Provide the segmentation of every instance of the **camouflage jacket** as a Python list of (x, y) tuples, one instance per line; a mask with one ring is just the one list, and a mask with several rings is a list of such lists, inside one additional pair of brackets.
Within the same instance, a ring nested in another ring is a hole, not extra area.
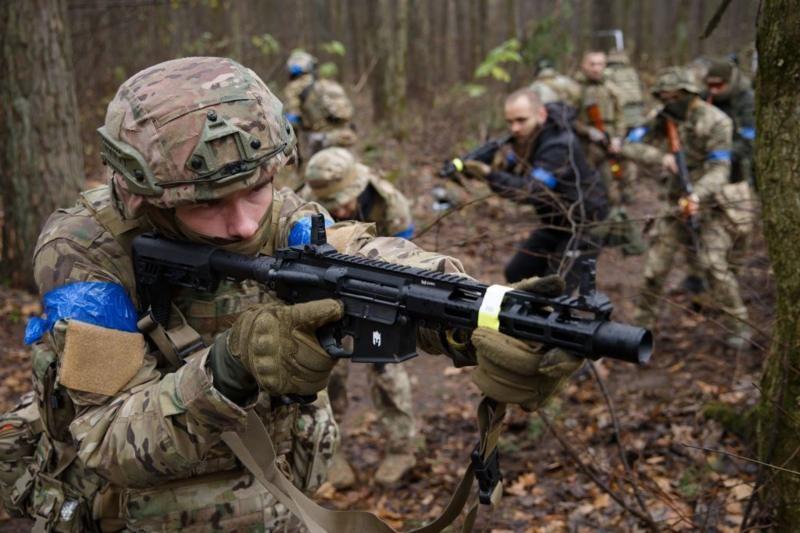
[(604, 79), (600, 82), (590, 81), (583, 73), (579, 73), (574, 77), (580, 86), (580, 96), (578, 108), (579, 113), (578, 118), (584, 125), (594, 126), (588, 115), (589, 106), (597, 105), (603, 122), (604, 130), (610, 137), (623, 137), (626, 131), (625, 120), (622, 107), (622, 97), (619, 89), (611, 80)]
[[(694, 191), (704, 204), (712, 203), (716, 195), (728, 181), (730, 170), (732, 139), (732, 122), (723, 112), (699, 98), (695, 98), (690, 104), (686, 119), (678, 124), (678, 131)], [(661, 166), (662, 158), (669, 150), (663, 114), (659, 114), (644, 127), (634, 129), (628, 136), (621, 152), (622, 156), (650, 166)], [(677, 176), (672, 176), (668, 183), (667, 194), (670, 201), (677, 201), (684, 193)]]
[[(378, 176), (366, 166), (361, 165), (367, 172), (368, 185), (359, 197), (357, 206), (358, 212), (356, 216), (357, 221), (372, 223), (376, 224), (377, 234), (381, 236), (394, 236), (408, 238), (412, 236), (414, 228), (410, 204), (407, 198), (390, 182)], [(301, 197), (309, 201), (316, 201), (313, 189), (307, 185), (300, 192)]]
[[(221, 432), (243, 430), (247, 411), (255, 408), (273, 437), (281, 467), (299, 488), (312, 491), (322, 482), (339, 433), (327, 406), (271, 405), (269, 395), (261, 394), (253, 404), (241, 408), (216, 390), (206, 364), (209, 348), (200, 349), (189, 356), (178, 370), (159, 368), (155, 355), (139, 340), (141, 364), (131, 379), (111, 395), (60, 386), (61, 366), (55, 386), (67, 394), (75, 411), (45, 423), (62, 427), (47, 429), (52, 436), (61, 433), (62, 446), (75, 446), (79, 468), (107, 481), (119, 512), (119, 518), (127, 527), (137, 529), (178, 529), (192, 525), (234, 527), (255, 523), (270, 530), (286, 527), (287, 512), (239, 466), (229, 449), (220, 440)], [(35, 278), (41, 295), (72, 282), (106, 281), (121, 285), (135, 303), (136, 295), (129, 245), (131, 238), (146, 229), (146, 224), (121, 219), (112, 203), (108, 187), (89, 190), (75, 207), (59, 210), (50, 217), (39, 238), (34, 257)], [(215, 335), (230, 327), (237, 315), (250, 306), (272, 297), (254, 284), (228, 282), (213, 295), (183, 288), (173, 293), (173, 302), (208, 344)], [(424, 251), (405, 239), (376, 238), (370, 225), (345, 222), (329, 228), (329, 241), (341, 251), (440, 271), (463, 272), (459, 261)], [(286, 188), (274, 194), (271, 237), (261, 252), (267, 254), (287, 244), (292, 226), (301, 218), (324, 210), (318, 205), (305, 202)], [(54, 352), (56, 362), (62, 360), (72, 321), (62, 320), (37, 344), (39, 352)], [(107, 346), (107, 366), (95, 373), (114, 373), (117, 348)], [(36, 392), (41, 396), (49, 394), (45, 385)], [(424, 347), (437, 351), (433, 340)]]
[(301, 119), (302, 115), (302, 100), (301, 96), (304, 90), (314, 83), (314, 78), (312, 74), (308, 73), (300, 76), (292, 80), (285, 86), (283, 91), (284, 95), (283, 99), (285, 112), (290, 121), (293, 125), (298, 126), (302, 125)]
[(756, 132), (755, 125), (755, 107), (754, 94), (749, 82), (739, 74), (732, 83), (734, 83), (729, 95), (724, 98), (709, 98), (709, 102), (724, 112), (733, 122), (733, 163), (731, 181), (736, 182), (745, 179), (751, 179), (754, 144)]
[(553, 69), (545, 69), (538, 74), (535, 80), (530, 87), (535, 90), (537, 85), (542, 85), (548, 88), (557, 96), (557, 100), (566, 103), (573, 107), (577, 108), (580, 102), (581, 96), (581, 86), (572, 79), (557, 72)]
[(608, 80), (615, 84), (619, 90), (620, 102), (623, 114), (625, 128), (630, 128), (641, 125), (643, 121), (644, 99), (642, 91), (642, 85), (638, 74), (634, 68), (627, 64), (613, 64), (606, 68), (605, 75)]

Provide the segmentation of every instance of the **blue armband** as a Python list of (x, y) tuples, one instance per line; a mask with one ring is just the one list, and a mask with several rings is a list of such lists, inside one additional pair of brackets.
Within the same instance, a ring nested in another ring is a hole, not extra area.
[(505, 159), (505, 163), (508, 165), (514, 165), (516, 164), (518, 160), (516, 154), (512, 151), (510, 151), (506, 154)]
[[(294, 223), (289, 233), (288, 240), (288, 246), (295, 246), (309, 244), (311, 241), (311, 216), (307, 216)], [(326, 217), (325, 220), (325, 228), (329, 227), (335, 223), (332, 220)]]
[(398, 232), (393, 235), (394, 237), (398, 237), (406, 239), (410, 239), (413, 235), (415, 228), (414, 224), (412, 223), (405, 229), (399, 232)]
[(756, 135), (755, 127), (743, 127), (739, 128), (738, 132), (741, 137), (747, 140), (754, 140)]
[(301, 124), (301, 118), (298, 114), (290, 113), (286, 113), (285, 115), (287, 119), (292, 125), (297, 126)]
[(302, 74), (305, 73), (305, 72), (302, 66), (295, 64), (290, 64), (288, 67), (289, 74), (292, 76), (297, 76)]
[(553, 189), (557, 186), (558, 182), (554, 175), (550, 172), (540, 167), (534, 167), (530, 174), (531, 177), (540, 182), (550, 189)]
[(626, 137), (625, 140), (630, 143), (640, 143), (648, 132), (650, 130), (646, 127), (642, 126), (631, 128)]
[(707, 161), (731, 161), (731, 150), (715, 150), (710, 152), (707, 157)]
[(36, 342), (47, 332), (51, 331), (56, 322), (60, 320), (72, 319), (102, 327), (130, 332), (137, 331), (137, 314), (132, 302), (122, 285), (109, 282), (77, 282), (61, 286), (48, 292), (43, 299), (44, 315), (40, 317), (32, 317), (26, 327), (24, 341), (27, 346)]

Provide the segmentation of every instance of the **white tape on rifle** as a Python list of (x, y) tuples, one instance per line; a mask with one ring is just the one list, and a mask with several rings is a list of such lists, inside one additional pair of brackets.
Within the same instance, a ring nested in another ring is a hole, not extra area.
[(515, 289), (501, 285), (490, 285), (487, 289), (480, 307), (478, 319), (478, 327), (483, 327), (499, 331), (499, 316), (503, 300), (506, 293)]

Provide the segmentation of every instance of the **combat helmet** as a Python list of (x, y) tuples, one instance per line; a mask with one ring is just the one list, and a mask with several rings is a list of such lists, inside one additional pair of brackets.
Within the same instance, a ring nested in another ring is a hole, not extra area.
[(293, 51), (288, 58), (286, 66), (291, 78), (295, 78), (305, 74), (312, 73), (316, 67), (317, 63), (317, 59), (307, 52), (298, 49)]
[(660, 71), (655, 84), (651, 89), (651, 93), (657, 97), (659, 93), (665, 92), (682, 90), (694, 94), (699, 95), (701, 91), (697, 84), (693, 74), (690, 70), (680, 67), (669, 67)]
[(309, 161), (305, 173), (306, 182), (314, 194), (314, 199), (327, 209), (331, 210), (348, 203), (359, 196), (367, 186), (369, 170), (365, 165), (359, 164), (348, 150), (340, 147), (331, 147), (318, 152)]
[(143, 198), (146, 204), (163, 209), (212, 200), (270, 181), (277, 170), (284, 166), (293, 155), (296, 143), (294, 131), (284, 116), (282, 104), (255, 73), (230, 59), (210, 57), (192, 57), (168, 61), (145, 69), (123, 83), (108, 107), (104, 126), (98, 129), (101, 139), (101, 157), (110, 170), (112, 183), (123, 188), (126, 194)]

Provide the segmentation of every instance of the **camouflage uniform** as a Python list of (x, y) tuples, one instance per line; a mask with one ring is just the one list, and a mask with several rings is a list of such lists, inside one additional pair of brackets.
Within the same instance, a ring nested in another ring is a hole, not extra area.
[(572, 79), (559, 73), (553, 67), (549, 66), (538, 71), (535, 81), (529, 86), (532, 90), (536, 91), (543, 103), (550, 103), (556, 101), (561, 101), (575, 108), (579, 105), (581, 96), (581, 87)]
[(623, 51), (613, 51), (608, 54), (608, 65), (605, 72), (605, 77), (619, 89), (620, 102), (626, 130), (641, 125), (644, 121), (644, 101), (641, 81), (636, 71), (631, 65), (627, 54)]
[[(332, 212), (338, 207), (356, 200), (355, 220), (376, 224), (378, 235), (412, 237), (413, 227), (409, 202), (391, 183), (378, 177), (374, 171), (365, 165), (358, 163), (345, 148), (329, 148), (319, 152), (312, 157), (306, 169), (306, 186), (301, 194), (307, 200), (317, 202)], [(416, 431), (414, 423), (410, 381), (406, 371), (401, 365), (370, 365), (368, 372), (368, 381), (371, 398), (388, 441), (389, 454), (408, 454), (413, 452)], [(346, 412), (348, 403), (346, 382), (350, 365), (338, 364), (332, 373), (328, 389), (335, 415), (340, 419)]]
[[(663, 308), (661, 297), (664, 284), (678, 249), (683, 248), (690, 266), (706, 276), (713, 292), (715, 301), (724, 313), (722, 320), (731, 334), (731, 345), (738, 344), (735, 340), (747, 336), (746, 322), (748, 314), (741, 297), (737, 281), (730, 268), (728, 258), (732, 243), (729, 225), (720, 207), (718, 198), (729, 177), (732, 133), (732, 123), (725, 114), (696, 96), (697, 90), (686, 71), (672, 68), (661, 74), (657, 88), (663, 85), (668, 91), (679, 85), (684, 91), (696, 93), (690, 98), (685, 119), (678, 123), (678, 131), (694, 191), (700, 202), (699, 252), (693, 252), (691, 236), (685, 220), (677, 211), (678, 201), (686, 194), (677, 176), (671, 175), (666, 190), (666, 204), (653, 229), (651, 245), (646, 257), (644, 281), (635, 320), (642, 325), (655, 326), (659, 310)], [(648, 124), (643, 142), (628, 142), (623, 149), (623, 155), (648, 166), (660, 166), (664, 155), (668, 152), (664, 113)]]
[[(91, 326), (95, 346), (78, 336), (82, 323), (63, 316), (33, 346), (34, 384), (46, 433), (36, 452), (43, 456), (27, 511), (42, 516), (48, 529), (76, 530), (128, 528), (134, 530), (222, 529), (293, 530), (298, 526), (287, 510), (243, 468), (219, 438), (223, 431), (242, 431), (248, 411), (255, 410), (266, 426), (276, 446), (279, 467), (301, 490), (312, 491), (322, 482), (340, 436), (324, 392), (311, 406), (285, 405), (262, 393), (242, 406), (231, 401), (217, 389), (207, 363), (209, 348), (198, 348), (188, 354), (178, 370), (163, 364), (161, 353), (148, 348), (142, 335)], [(187, 58), (163, 63), (142, 71), (123, 85), (110, 105), (103, 133), (119, 145), (135, 144), (148, 159), (148, 172), (119, 173), (119, 166), (109, 165), (109, 185), (85, 192), (75, 207), (57, 210), (45, 224), (34, 255), (35, 278), (42, 296), (68, 284), (100, 280), (121, 286), (135, 305), (137, 300), (130, 247), (132, 237), (155, 228), (171, 237), (187, 238), (169, 208), (217, 197), (264, 183), (289, 159), (294, 140), (291, 128), (281, 118), (281, 104), (255, 74), (232, 61), (216, 58)], [(207, 346), (219, 332), (227, 330), (244, 309), (273, 298), (253, 282), (223, 282), (214, 294), (176, 288), (171, 300)], [(329, 241), (343, 251), (443, 271), (463, 271), (458, 261), (423, 251), (403, 239), (377, 239), (368, 225), (343, 224), (331, 227)], [(294, 229), (314, 213), (326, 213), (320, 206), (305, 202), (285, 188), (276, 194), (255, 238), (222, 246), (233, 251), (268, 254), (296, 239)], [(66, 386), (66, 359), (85, 361), (101, 353), (104, 364), (87, 368), (80, 385)], [(137, 183), (163, 186), (162, 194), (140, 203), (132, 191)], [(222, 184), (200, 180), (195, 176), (213, 165), (227, 176)], [(231, 143), (229, 137), (202, 137), (217, 124), (234, 131), (231, 135), (250, 142)], [(124, 334), (126, 342), (106, 342), (98, 347), (99, 339)], [(180, 324), (180, 314), (170, 313), (170, 327)], [(80, 501), (77, 513), (70, 500)]]

